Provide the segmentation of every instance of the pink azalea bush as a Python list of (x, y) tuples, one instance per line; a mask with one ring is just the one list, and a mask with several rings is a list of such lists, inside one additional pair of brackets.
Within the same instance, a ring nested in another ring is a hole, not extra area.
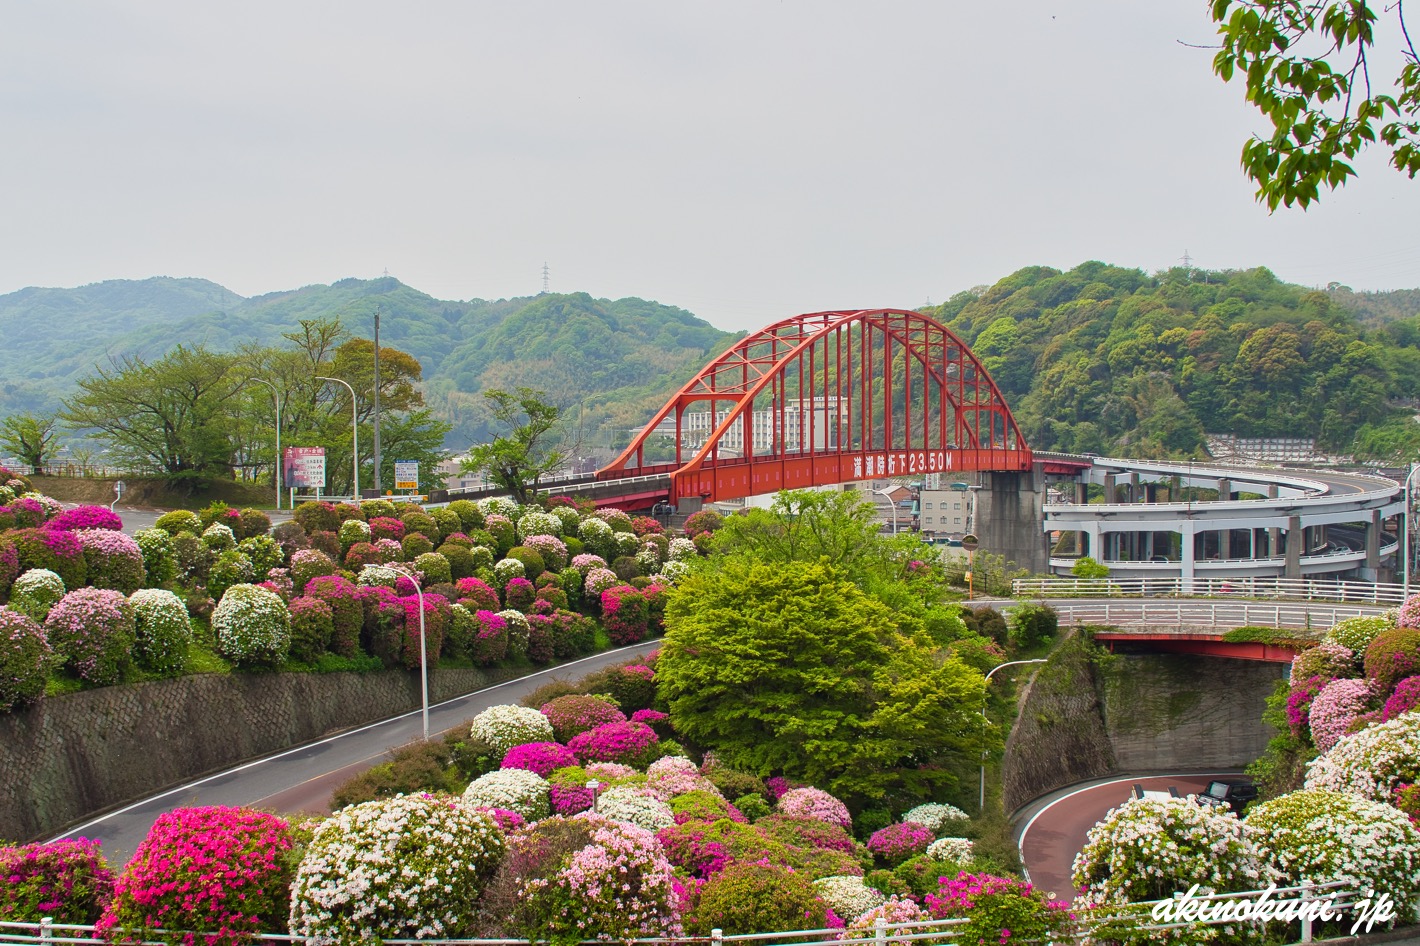
[(594, 761), (635, 762), (660, 740), (648, 725), (628, 722), (609, 723), (575, 736), (568, 743), (568, 748), (574, 752), (578, 760), (584, 763)]
[(27, 615), (7, 608), (0, 608), (0, 712), (5, 712), (40, 699), (44, 694), (48, 669), (52, 654), (45, 631)]
[(1366, 676), (1375, 683), (1376, 691), (1387, 694), (1403, 678), (1420, 674), (1420, 628), (1397, 628), (1377, 635), (1366, 648), (1364, 662)]
[(99, 842), (88, 837), (0, 848), (0, 918), (10, 922), (36, 922), (48, 916), (60, 924), (92, 924), (98, 921), (113, 895), (115, 878), (100, 851)]
[(897, 864), (911, 857), (925, 852), (935, 838), (932, 832), (923, 825), (913, 821), (906, 821), (890, 825), (872, 833), (867, 843), (868, 850), (890, 864)]
[(267, 813), (228, 807), (181, 808), (160, 815), (116, 883), (114, 898), (99, 926), (110, 937), (120, 930), (149, 937), (158, 929), (191, 931), (186, 941), (232, 942), (260, 931), (285, 928), (293, 870), (284, 856), (294, 843), (288, 822)]
[(1352, 676), (1358, 671), (1356, 652), (1341, 644), (1333, 641), (1325, 641), (1298, 654), (1292, 661), (1291, 680), (1304, 680), (1314, 676), (1330, 679)]
[(566, 544), (560, 539), (552, 535), (533, 535), (526, 538), (523, 545), (536, 551), (541, 555), (548, 570), (559, 572), (568, 565), (568, 552)]
[(577, 760), (572, 751), (562, 744), (555, 742), (533, 742), (516, 745), (506, 751), (501, 763), (501, 767), (527, 769), (547, 779), (555, 770), (576, 764)]
[(592, 695), (580, 694), (571, 694), (556, 698), (543, 705), (540, 710), (550, 720), (556, 738), (564, 742), (584, 732), (609, 723), (627, 721), (626, 715), (610, 701)]
[(135, 619), (132, 607), (122, 592), (93, 588), (80, 588), (67, 594), (50, 610), (45, 620), (45, 629), (51, 647), (63, 655), (67, 666), (84, 681), (98, 686), (117, 683), (132, 664), (136, 637)]
[(401, 520), (391, 517), (380, 516), (367, 520), (371, 537), (377, 542), (382, 539), (390, 539), (397, 542), (403, 539), (405, 532), (405, 525)]
[(817, 788), (805, 787), (788, 790), (780, 796), (777, 803), (777, 812), (791, 817), (812, 819), (837, 825), (845, 829), (851, 829), (851, 817), (845, 804), (829, 793)]
[(147, 578), (142, 551), (135, 539), (123, 533), (106, 528), (79, 529), (73, 533), (82, 545), (88, 581), (93, 587), (113, 589), (130, 595), (144, 585)]
[(1366, 680), (1339, 679), (1325, 685), (1312, 703), (1310, 714), (1310, 728), (1313, 741), (1319, 751), (1324, 753), (1331, 749), (1349, 730), (1358, 717), (1370, 710), (1373, 697), (1372, 685)]
[(1420, 705), (1420, 675), (1405, 678), (1397, 683), (1395, 689), (1387, 699), (1383, 709), (1383, 720), (1390, 720), (1414, 709)]
[(332, 632), (328, 648), (335, 654), (346, 657), (356, 656), (360, 649), (360, 635), (363, 622), (363, 612), (355, 585), (343, 575), (316, 576), (307, 582), (305, 590), (306, 596), (321, 600), (330, 607), (332, 618)]
[(502, 659), (506, 655), (509, 644), (509, 635), (507, 619), (497, 613), (489, 610), (478, 610), (474, 616), (479, 625), (473, 644), (473, 656), (478, 663), (485, 666)]
[[(612, 642), (620, 646), (637, 643), (646, 638), (649, 628), (649, 609), (647, 600), (641, 591), (630, 585), (618, 584), (601, 592), (602, 621)], [(587, 584), (593, 584), (590, 575)]]
[(480, 579), (472, 577), (460, 579), (454, 584), (460, 596), (460, 601), (472, 611), (485, 610), (495, 612), (501, 609), (501, 604), (496, 593), (487, 583)]

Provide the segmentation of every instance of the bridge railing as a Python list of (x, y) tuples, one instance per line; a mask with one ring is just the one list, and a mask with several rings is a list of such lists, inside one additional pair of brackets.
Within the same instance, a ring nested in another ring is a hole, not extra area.
[(1012, 597), (1073, 598), (1098, 597), (1209, 597), (1338, 601), (1397, 606), (1404, 602), (1404, 590), (1401, 584), (1321, 579), (1294, 579), (1260, 576), (1225, 578), (1195, 578), (1165, 577), (1084, 579), (1080, 578), (1038, 578), (1018, 579), (1012, 582)]
[(1057, 602), (1053, 604), (1061, 623), (1127, 627), (1205, 628), (1223, 630), (1246, 626), (1322, 632), (1344, 619), (1379, 614), (1383, 608), (1360, 605), (1321, 607), (1304, 603), (1290, 603), (1175, 601), (1132, 601), (1100, 600)]

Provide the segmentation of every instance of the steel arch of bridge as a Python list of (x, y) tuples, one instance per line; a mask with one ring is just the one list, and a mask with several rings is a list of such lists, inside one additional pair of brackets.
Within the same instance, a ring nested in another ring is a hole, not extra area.
[[(669, 499), (725, 500), (789, 489), (886, 477), (979, 470), (1027, 470), (1033, 457), (1001, 393), (979, 360), (954, 333), (929, 316), (909, 310), (873, 309), (817, 312), (786, 318), (740, 340), (704, 367), (667, 402), (615, 461), (596, 474), (601, 482), (657, 474), (670, 477)], [(674, 440), (674, 462), (645, 462), (647, 444), (668, 435)]]

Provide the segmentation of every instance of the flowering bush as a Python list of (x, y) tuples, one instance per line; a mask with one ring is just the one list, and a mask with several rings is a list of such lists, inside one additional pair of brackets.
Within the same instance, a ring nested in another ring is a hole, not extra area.
[(475, 504), (485, 520), (491, 515), (502, 516), (510, 520), (519, 518), (523, 508), (515, 501), (508, 497), (488, 497), (475, 501)]
[(621, 646), (637, 643), (645, 638), (649, 629), (649, 609), (647, 600), (640, 590), (630, 585), (618, 584), (601, 592), (601, 607), (603, 624), (614, 644)]
[(461, 579), (455, 584), (462, 601), (466, 601), (471, 610), (482, 610), (497, 611), (501, 606), (498, 596), (488, 584), (477, 578), (470, 577)]
[(303, 549), (292, 554), (290, 562), (290, 575), (293, 582), (294, 595), (302, 595), (307, 583), (315, 577), (333, 575), (338, 571), (334, 561), (325, 553), (315, 549)]
[(653, 832), (674, 825), (676, 820), (671, 808), (653, 792), (643, 787), (628, 785), (614, 785), (600, 794), (597, 804), (597, 812), (607, 818), (636, 825)]
[(317, 942), (365, 942), (386, 938), (452, 938), (469, 935), (479, 894), (493, 874), (505, 850), (502, 834), (493, 818), (459, 804), (453, 798), (423, 794), (398, 796), (347, 807), (319, 826), (300, 864), (291, 896), (290, 929), (294, 936), (315, 937)]
[(280, 545), (268, 533), (242, 539), (238, 544), (238, 549), (250, 560), (254, 574), (260, 576), (265, 576), (273, 569), (282, 567), (285, 560), (285, 554)]
[(0, 847), (0, 917), (9, 922), (37, 922), (48, 916), (59, 924), (91, 924), (98, 921), (113, 893), (114, 875), (100, 853), (99, 842), (85, 838), (9, 847)]
[(348, 519), (343, 521), (336, 532), (342, 547), (347, 553), (352, 546), (358, 543), (368, 543), (372, 536), (371, 528), (367, 522), (357, 519)]
[(14, 527), (21, 528), (34, 528), (42, 525), (47, 517), (46, 509), (37, 497), (26, 496), (14, 500), (7, 504), (0, 512), (7, 514), (12, 519)]
[(556, 742), (533, 742), (512, 746), (503, 756), (501, 767), (527, 769), (547, 779), (557, 769), (575, 765), (576, 759), (573, 753), (565, 746)]
[[(642, 937), (673, 937), (682, 934), (675, 907), (675, 885), (670, 865), (652, 833), (631, 825), (621, 824), (588, 813), (569, 819), (557, 819), (525, 829), (510, 838), (511, 858), (523, 880), (515, 923), (530, 937), (568, 943), (586, 939), (625, 940)], [(563, 836), (563, 844), (548, 843), (548, 836)]]
[(356, 586), (344, 576), (316, 576), (307, 583), (305, 591), (306, 595), (323, 601), (330, 607), (332, 616), (332, 630), (329, 647), (332, 652), (345, 657), (355, 656), (359, 651), (361, 629), (364, 617)]
[(1347, 732), (1358, 717), (1369, 710), (1374, 700), (1372, 686), (1368, 681), (1352, 679), (1337, 679), (1324, 686), (1313, 701), (1310, 710), (1310, 728), (1313, 742), (1321, 752), (1326, 752)]
[(74, 534), (82, 546), (88, 581), (95, 587), (118, 590), (128, 595), (143, 586), (146, 576), (142, 551), (135, 540), (126, 534), (105, 528), (75, 530)]
[(392, 517), (378, 516), (367, 520), (370, 535), (373, 540), (390, 539), (398, 542), (403, 539), (406, 531), (404, 523), (400, 520)]
[(80, 588), (65, 595), (50, 611), (45, 620), (45, 632), (51, 647), (64, 657), (66, 666), (84, 681), (97, 685), (107, 685), (118, 682), (131, 665), (135, 639), (134, 613), (125, 596), (117, 591), (92, 588)]
[(382, 587), (393, 589), (401, 573), (393, 568), (382, 565), (366, 565), (359, 572), (356, 579), (358, 585), (368, 587)]
[(932, 860), (956, 863), (963, 863), (971, 859), (974, 844), (970, 839), (955, 837), (944, 837), (932, 842), (926, 850), (926, 856)]
[(164, 514), (156, 520), (155, 527), (166, 532), (171, 536), (175, 536), (181, 532), (189, 532), (195, 535), (200, 533), (203, 528), (202, 521), (196, 513), (186, 510), (176, 510)]
[(1332, 678), (1314, 675), (1310, 677), (1292, 679), (1285, 707), (1286, 716), (1290, 730), (1294, 735), (1310, 740), (1310, 713), (1312, 704), (1316, 697)]
[(516, 522), (517, 534), (523, 538), (525, 545), (527, 539), (534, 536), (543, 536), (556, 537), (562, 534), (562, 522), (557, 516), (539, 511), (531, 511), (522, 515)]
[(718, 928), (728, 935), (824, 928), (836, 920), (827, 903), (816, 891), (809, 877), (786, 868), (760, 862), (732, 864), (712, 876), (700, 890), (685, 921), (686, 931), (694, 935), (708, 935), (712, 929)]
[(1305, 789), (1251, 806), (1245, 823), (1259, 834), (1274, 866), (1281, 872), (1283, 885), (1296, 885), (1305, 879), (1315, 882), (1344, 881), (1357, 889), (1388, 893), (1395, 900), (1399, 923), (1409, 922), (1415, 918), (1415, 898), (1420, 889), (1420, 834), (1405, 815), (1389, 805), (1359, 796), (1320, 789)]
[(792, 817), (813, 819), (837, 825), (845, 829), (851, 829), (851, 817), (844, 803), (826, 791), (812, 787), (789, 789), (779, 797), (776, 808), (779, 813)]
[(133, 592), (128, 598), (133, 610), (136, 642), (135, 655), (139, 665), (152, 672), (165, 675), (178, 674), (185, 668), (192, 637), (192, 629), (187, 607), (177, 595), (164, 589), (144, 588)]
[(72, 590), (85, 585), (87, 573), (82, 544), (72, 532), (62, 530), (33, 528), (17, 530), (7, 533), (6, 538), (13, 543), (17, 554), (19, 568), (22, 573), (35, 569), (46, 569), (59, 575), (67, 589)]
[(329, 604), (317, 598), (300, 595), (289, 602), (291, 634), (289, 655), (294, 660), (311, 662), (327, 651), (333, 632), (333, 613)]
[(1420, 713), (1409, 712), (1383, 723), (1373, 724), (1339, 741), (1327, 752), (1309, 764), (1305, 784), (1306, 789), (1324, 789), (1337, 792), (1349, 792), (1377, 802), (1390, 802), (1398, 784), (1420, 782)]
[(1402, 604), (1397, 614), (1396, 622), (1400, 627), (1415, 628), (1420, 627), (1420, 595), (1413, 595)]
[(64, 510), (48, 522), (48, 527), (75, 531), (85, 529), (100, 529), (118, 531), (122, 529), (122, 522), (120, 517), (105, 506), (91, 505), (81, 505), (73, 508)]
[(211, 622), (218, 653), (239, 665), (278, 665), (284, 661), (289, 650), (291, 637), (290, 616), (285, 602), (274, 592), (248, 584), (238, 584), (229, 588), (213, 612)]
[(218, 601), (232, 585), (252, 582), (256, 576), (250, 559), (236, 548), (219, 553), (209, 569), (206, 581), (207, 593)]
[(600, 597), (603, 592), (621, 583), (621, 579), (617, 576), (615, 572), (607, 568), (593, 568), (585, 575), (584, 590), (587, 595), (600, 601)]
[(868, 849), (874, 854), (891, 864), (897, 864), (915, 855), (925, 852), (934, 839), (933, 832), (920, 823), (913, 821), (905, 821), (890, 825), (872, 833), (867, 843)]
[(568, 741), (568, 746), (581, 762), (603, 761), (629, 763), (633, 764), (643, 758), (647, 751), (659, 741), (652, 728), (641, 723), (627, 722), (609, 723), (579, 734)]
[(568, 551), (564, 542), (552, 534), (538, 534), (527, 537), (524, 542), (525, 546), (537, 552), (542, 558), (548, 570), (559, 572), (568, 566)]
[(1388, 720), (1408, 712), (1420, 705), (1420, 676), (1412, 676), (1401, 680), (1397, 683), (1393, 692), (1386, 700), (1383, 710), (1383, 719)]
[(1337, 623), (1327, 632), (1326, 641), (1337, 643), (1356, 653), (1362, 653), (1377, 635), (1394, 627), (1394, 623), (1382, 616), (1361, 616), (1346, 619)]
[(501, 808), (516, 812), (531, 823), (547, 817), (550, 811), (549, 782), (535, 773), (525, 769), (500, 769), (484, 774), (469, 784), (463, 794), (463, 803), (468, 806)]
[(668, 561), (679, 562), (693, 559), (698, 555), (698, 551), (693, 541), (688, 538), (675, 538), (670, 541), (668, 549)]
[(1359, 669), (1356, 652), (1334, 641), (1326, 641), (1301, 652), (1293, 659), (1290, 679), (1294, 681), (1319, 676), (1328, 680), (1342, 677), (1353, 676)]
[(844, 876), (840, 875), (821, 878), (813, 881), (813, 887), (817, 893), (839, 917), (858, 917), (867, 912), (883, 905), (886, 899), (880, 892), (868, 886), (860, 876)]
[(571, 694), (555, 698), (542, 706), (541, 711), (549, 720), (556, 738), (564, 742), (582, 733), (608, 723), (624, 722), (627, 718), (614, 703), (603, 697), (581, 694)]
[(606, 560), (598, 555), (587, 553), (582, 553), (573, 557), (570, 564), (575, 569), (584, 577), (592, 570), (596, 568), (606, 568), (607, 564)]
[(235, 534), (229, 526), (221, 523), (213, 523), (202, 532), (200, 538), (206, 546), (216, 552), (227, 551), (236, 548), (236, 539)]
[[(289, 823), (272, 815), (246, 809), (222, 807), (181, 808), (159, 815), (115, 885), (115, 897), (99, 925), (104, 931), (136, 933), (150, 940), (158, 929), (208, 934), (208, 942), (234, 942), (245, 936), (283, 926), (287, 918), (292, 869), (284, 856), (293, 844)], [(168, 942), (196, 942), (201, 940), (170, 933)]]
[[(865, 936), (876, 929), (876, 921), (880, 918), (890, 925), (905, 924), (917, 920), (931, 918), (912, 899), (901, 899), (895, 894), (882, 904), (852, 918), (847, 924), (845, 930), (838, 938), (842, 940), (862, 941)], [(929, 932), (930, 927), (912, 927), (900, 926), (892, 931), (900, 935)]]
[(954, 823), (968, 820), (968, 815), (956, 806), (940, 803), (925, 803), (908, 810), (902, 817), (903, 822), (915, 822), (924, 826), (935, 836), (939, 835)]
[(54, 572), (47, 569), (35, 568), (20, 574), (13, 584), (9, 605), (11, 609), (24, 614), (36, 621), (42, 622), (47, 616), (50, 610), (65, 595), (65, 585), (60, 576)]
[(515, 578), (522, 578), (525, 574), (525, 565), (517, 559), (504, 558), (498, 561), (494, 567), (494, 574), (495, 580), (499, 586), (506, 586), (508, 582)]
[(684, 824), (691, 821), (701, 821), (712, 822), (724, 818), (747, 824), (748, 819), (716, 790), (694, 790), (669, 797), (668, 802), (676, 824)]
[(1384, 694), (1392, 690), (1400, 680), (1420, 673), (1420, 628), (1398, 628), (1380, 633), (1366, 648), (1364, 662), (1366, 676), (1375, 683), (1377, 692)]
[(1010, 940), (1043, 942), (1064, 932), (1072, 919), (1065, 904), (1049, 903), (1026, 882), (986, 874), (974, 875), (962, 871), (955, 879), (945, 879), (936, 895), (928, 894), (924, 899), (931, 916), (937, 919), (967, 917), (968, 923), (952, 929), (963, 943), (1004, 944)]
[[(1075, 857), (1073, 881), (1083, 892), (1076, 902), (1083, 909), (1166, 898), (1197, 883), (1206, 893), (1259, 889), (1278, 877), (1267, 865), (1267, 855), (1235, 816), (1188, 802), (1136, 799), (1110, 811), (1088, 834), (1085, 848)], [(1238, 929), (1198, 926), (1187, 929), (1192, 941), (1206, 941), (1218, 935), (1238, 935)], [(1119, 934), (1132, 942), (1127, 933)]]
[(680, 756), (666, 756), (653, 762), (647, 767), (646, 786), (666, 800), (690, 792), (708, 792), (720, 797), (720, 791), (711, 780), (702, 775), (698, 767), (690, 759)]
[(555, 741), (553, 729), (547, 717), (536, 710), (512, 704), (494, 705), (481, 712), (472, 720), (470, 734), (472, 738), (486, 745), (496, 754), (505, 753), (514, 746), (526, 743)]
[(532, 583), (523, 577), (515, 577), (508, 580), (504, 587), (504, 599), (507, 609), (519, 611), (525, 614), (529, 611), (536, 596), (536, 591)]
[[(38, 624), (24, 613), (6, 608), (0, 608), (0, 712), (5, 712), (39, 699), (44, 695), (48, 668), (52, 655), (45, 632)], [(0, 903), (4, 892), (0, 889)], [(4, 871), (0, 868), (0, 876), (4, 876)]]

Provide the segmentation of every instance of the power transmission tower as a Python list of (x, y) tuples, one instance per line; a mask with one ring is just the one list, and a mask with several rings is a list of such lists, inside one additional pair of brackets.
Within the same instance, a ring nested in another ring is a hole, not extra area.
[(542, 293), (546, 294), (550, 292), (550, 271), (547, 263), (545, 261), (542, 271)]

